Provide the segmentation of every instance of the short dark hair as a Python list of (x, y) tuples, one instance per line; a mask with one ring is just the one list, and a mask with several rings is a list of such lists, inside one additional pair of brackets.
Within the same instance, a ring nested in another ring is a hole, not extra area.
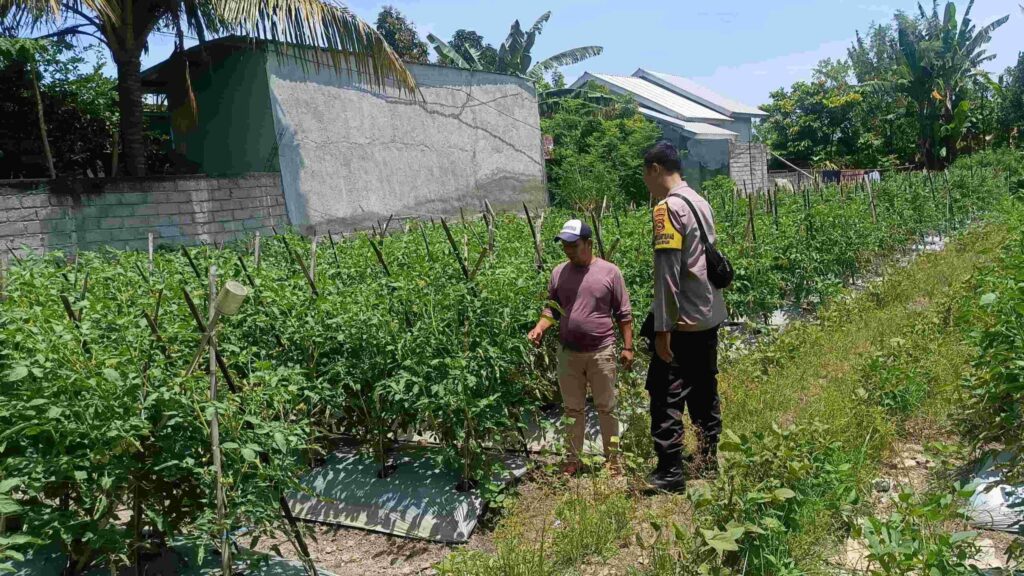
[(644, 156), (644, 165), (646, 169), (652, 165), (656, 164), (671, 172), (678, 173), (681, 171), (681, 164), (677, 148), (669, 141), (663, 140), (658, 142), (647, 151)]

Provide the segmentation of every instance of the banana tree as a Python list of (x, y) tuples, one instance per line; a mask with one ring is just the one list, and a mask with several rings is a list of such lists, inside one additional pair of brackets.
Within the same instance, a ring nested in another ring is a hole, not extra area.
[(865, 83), (867, 87), (895, 92), (904, 95), (915, 104), (919, 128), (918, 145), (922, 159), (929, 168), (941, 168), (956, 158), (959, 140), (963, 132), (963, 120), (970, 105), (967, 100), (971, 83), (989, 76), (980, 66), (996, 57), (984, 49), (993, 32), (1008, 21), (1009, 15), (997, 19), (979, 29), (971, 20), (970, 15), (974, 1), (969, 2), (961, 20), (957, 21), (956, 5), (948, 1), (940, 16), (938, 2), (934, 0), (930, 14), (920, 4), (918, 17), (914, 18), (901, 14), (897, 16), (898, 41), (901, 63), (894, 80)]
[(514, 21), (506, 38), (499, 48), (497, 59), (493, 67), (487, 67), (480, 61), (479, 52), (467, 47), (467, 59), (448, 44), (433, 34), (428, 34), (428, 39), (441, 59), (449, 62), (460, 68), (475, 70), (485, 70), (524, 77), (536, 82), (543, 79), (544, 75), (563, 66), (571, 65), (601, 54), (604, 49), (600, 46), (587, 46), (570, 49), (556, 54), (534, 64), (532, 52), (536, 39), (542, 32), (551, 15), (550, 11), (540, 16), (527, 31), (523, 30), (518, 20)]
[(37, 111), (41, 142), (44, 156), (47, 163), (49, 178), (55, 178), (56, 174), (48, 138), (41, 95), (39, 87), (39, 78), (40, 74), (37, 62), (38, 54), (46, 49), (44, 41), (16, 38), (6, 38), (0, 37), (0, 58), (24, 63), (27, 67), (30, 78)]
[[(331, 0), (0, 0), (0, 22), (23, 22), (32, 31), (45, 30), (48, 37), (80, 35), (93, 38), (109, 48), (117, 70), (121, 137), (125, 170), (132, 176), (143, 176), (146, 172), (141, 71), (141, 56), (148, 46), (148, 37), (156, 31), (171, 31), (177, 38), (180, 53), (186, 31), (202, 42), (209, 36), (235, 34), (297, 46), (300, 51), (328, 50), (330, 57), (317, 59), (324, 65), (338, 70), (352, 66), (378, 90), (392, 82), (412, 93), (416, 90), (414, 79), (380, 34), (356, 16), (346, 7)], [(184, 82), (188, 85), (186, 64)]]

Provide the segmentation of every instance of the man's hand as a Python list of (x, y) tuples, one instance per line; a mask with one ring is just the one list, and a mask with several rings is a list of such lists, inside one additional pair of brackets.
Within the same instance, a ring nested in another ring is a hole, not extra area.
[(655, 352), (660, 359), (666, 363), (670, 364), (673, 360), (673, 354), (671, 348), (671, 332), (657, 332), (655, 338)]
[(629, 371), (632, 367), (634, 359), (634, 352), (631, 350), (623, 349), (620, 354), (620, 362), (624, 370)]
[(528, 340), (536, 347), (540, 346), (544, 331), (544, 329), (538, 326), (531, 329), (527, 336)]

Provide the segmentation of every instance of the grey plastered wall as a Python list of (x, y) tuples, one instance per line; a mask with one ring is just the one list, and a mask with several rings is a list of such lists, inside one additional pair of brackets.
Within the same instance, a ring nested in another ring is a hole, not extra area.
[(475, 210), (487, 198), (495, 209), (518, 209), (523, 202), (533, 206), (547, 204), (536, 92), (526, 80), (502, 75), (426, 65), (408, 65), (421, 90), (418, 99), (390, 88), (383, 94), (371, 92), (353, 75), (326, 70), (304, 70), (290, 59), (272, 53), (268, 55), (269, 87), (278, 140), (280, 169), (290, 220), (302, 230), (366, 228), (381, 218), (453, 215), (462, 207)]
[(0, 184), (0, 248), (6, 253), (8, 247), (18, 252), (58, 250), (72, 252), (110, 246), (117, 248), (146, 249), (150, 232), (154, 233), (156, 244), (192, 244), (230, 241), (256, 231), (266, 232), (288, 224), (279, 175), (275, 173), (261, 173), (232, 178), (211, 178), (200, 176), (142, 179), (88, 180), (52, 183), (47, 181)]
[(735, 143), (730, 144), (729, 175), (736, 182), (741, 194), (750, 193), (766, 190), (768, 186), (767, 165), (767, 150), (764, 144), (758, 143)]

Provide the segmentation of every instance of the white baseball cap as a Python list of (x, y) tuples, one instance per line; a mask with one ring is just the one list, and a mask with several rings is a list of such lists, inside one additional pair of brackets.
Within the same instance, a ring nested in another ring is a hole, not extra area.
[(555, 238), (556, 241), (574, 242), (580, 238), (587, 239), (591, 237), (592, 232), (590, 227), (584, 221), (577, 219), (574, 219), (566, 221), (559, 233)]

